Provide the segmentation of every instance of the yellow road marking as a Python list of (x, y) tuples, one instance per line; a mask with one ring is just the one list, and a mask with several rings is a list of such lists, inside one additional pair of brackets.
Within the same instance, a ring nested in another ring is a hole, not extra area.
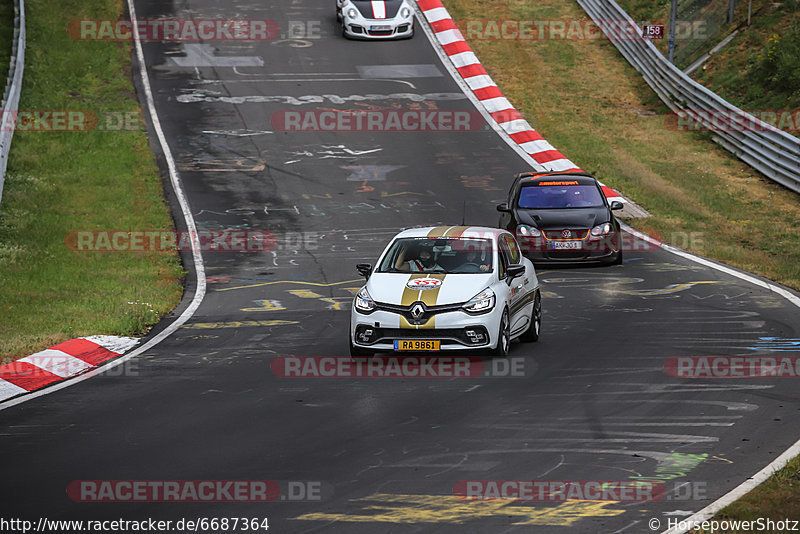
[(700, 284), (717, 284), (722, 282), (716, 281), (697, 281), (670, 285), (665, 288), (657, 289), (631, 290), (598, 288), (599, 290), (622, 294), (637, 296), (656, 296), (670, 294), (679, 292)]
[(321, 301), (326, 302), (331, 304), (328, 309), (341, 311), (346, 308), (342, 308), (342, 304), (349, 303), (352, 299), (349, 297), (327, 297), (325, 298), (320, 298)]
[(496, 500), (465, 501), (460, 497), (445, 495), (374, 494), (368, 497), (352, 500), (351, 502), (370, 502), (376, 504), (365, 504), (358, 514), (330, 513), (309, 513), (293, 518), (299, 520), (338, 521), (343, 522), (424, 523), (463, 523), (467, 521), (492, 517), (505, 518), (511, 516), (520, 518), (514, 525), (569, 526), (582, 518), (611, 517), (623, 514), (625, 510), (611, 509), (606, 507), (617, 503), (610, 501), (567, 501), (552, 505), (519, 505), (518, 501)]
[(324, 296), (307, 289), (295, 289), (293, 290), (287, 290), (287, 292), (298, 297), (303, 298), (320, 298)]
[(299, 321), (279, 320), (247, 320), (245, 321), (237, 321), (210, 323), (194, 323), (182, 325), (180, 328), (193, 329), (205, 329), (228, 328), (234, 328), (256, 326), (278, 326), (299, 324)]
[(362, 280), (357, 279), (355, 280), (349, 280), (331, 283), (320, 283), (300, 281), (276, 281), (253, 284), (249, 285), (218, 289), (215, 292), (227, 291), (240, 289), (244, 289), (279, 284), (288, 284), (307, 285), (319, 287), (327, 287), (350, 283), (358, 282)]
[(285, 310), (286, 308), (282, 306), (280, 301), (276, 300), (255, 300), (254, 302), (258, 304), (258, 307), (246, 308), (241, 309), (241, 311), (253, 312), (266, 311), (274, 311)]

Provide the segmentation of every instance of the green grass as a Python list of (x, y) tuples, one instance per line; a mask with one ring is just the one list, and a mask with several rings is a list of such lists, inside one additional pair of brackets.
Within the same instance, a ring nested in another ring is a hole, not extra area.
[[(800, 518), (800, 461), (799, 457), (790, 461), (785, 468), (777, 472), (763, 483), (740, 499), (720, 511), (713, 519), (719, 521), (754, 521), (760, 518), (770, 518), (776, 523), (783, 520)], [(754, 529), (748, 530), (716, 530), (714, 534), (750, 534)], [(780, 530), (770, 529), (763, 532), (784, 532), (787, 530)], [(691, 532), (704, 532), (700, 529)]]
[[(180, 301), (182, 270), (176, 252), (79, 252), (67, 247), (65, 239), (70, 231), (172, 229), (172, 220), (163, 197), (161, 180), (142, 125), (137, 131), (38, 132), (17, 130), (14, 135), (0, 212), (0, 358), (13, 359), (77, 336), (97, 334), (139, 335)], [(72, 19), (115, 19), (122, 14), (122, 3), (116, 0), (99, 0), (89, 3), (76, 0), (30, 0), (26, 2), (28, 43), (20, 110), (87, 110), (102, 118), (109, 113), (141, 113), (130, 78), (130, 43), (78, 41), (67, 35), (67, 25)]]
[(800, 106), (800, 1), (789, 0), (778, 4), (770, 4), (753, 19), (751, 27), (743, 29), (739, 35), (694, 74), (697, 81), (739, 107), (749, 111), (782, 110), (797, 110)]
[(14, 19), (15, 13), (13, 0), (0, 0), (0, 81), (0, 91), (2, 91), (9, 71), (10, 59), (12, 51), (14, 32)]

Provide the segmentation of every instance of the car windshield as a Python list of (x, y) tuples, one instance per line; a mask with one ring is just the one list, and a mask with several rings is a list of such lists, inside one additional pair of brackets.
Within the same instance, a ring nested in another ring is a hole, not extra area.
[(521, 187), (518, 203), (518, 208), (533, 209), (602, 207), (604, 205), (600, 190), (594, 185), (531, 185)]
[(386, 273), (411, 272), (445, 273), (452, 274), (488, 273), (493, 271), (492, 239), (478, 238), (440, 237), (436, 238), (420, 237), (422, 238), (404, 238), (396, 240), (386, 254), (377, 271)]

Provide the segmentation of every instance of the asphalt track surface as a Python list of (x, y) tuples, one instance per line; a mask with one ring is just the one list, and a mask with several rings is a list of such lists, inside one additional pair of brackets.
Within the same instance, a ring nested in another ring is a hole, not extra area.
[[(269, 364), (278, 356), (346, 356), (350, 299), (360, 284), (353, 264), (374, 259), (394, 232), (409, 225), (459, 224), (466, 205), (466, 223), (492, 225), (512, 174), (527, 167), (490, 128), (468, 133), (280, 133), (269, 122), (275, 112), (302, 109), (472, 109), (420, 31), (411, 41), (368, 43), (342, 40), (333, 17), (333, 2), (222, 3), (193, 1), (171, 7), (163, 2), (136, 1), (139, 18), (248, 18), (320, 22), (318, 39), (214, 44), (217, 57), (262, 57), (263, 67), (178, 66), (172, 60), (185, 54), (177, 43), (144, 44), (156, 103), (199, 229), (267, 229), (279, 237), (274, 253), (204, 253), (210, 290), (194, 318), (166, 341), (114, 371), (0, 412), (0, 449), (3, 455), (2, 516), (29, 519), (170, 519), (208, 517), (268, 517), (271, 532), (650, 532), (649, 518), (679, 518), (708, 504), (762, 468), (799, 438), (800, 397), (793, 379), (686, 380), (667, 376), (663, 361), (672, 356), (797, 355), (783, 339), (800, 338), (799, 310), (772, 292), (660, 250), (629, 251), (623, 266), (539, 270), (544, 292), (543, 336), (537, 344), (514, 344), (509, 358), (518, 375), (470, 378), (292, 379), (276, 377)], [(322, 499), (265, 503), (75, 503), (67, 497), (66, 488), (73, 480), (260, 480), (320, 482)], [(664, 481), (670, 497), (656, 502), (463, 502), (453, 497), (453, 486), (464, 480), (634, 480), (639, 477)], [(301, 99), (308, 95), (368, 95), (396, 95), (380, 100)], [(426, 65), (422, 71), (394, 68), (375, 79), (369, 66)], [(505, 366), (487, 360), (486, 365), (501, 376)], [(186, 301), (194, 290), (190, 275)]]

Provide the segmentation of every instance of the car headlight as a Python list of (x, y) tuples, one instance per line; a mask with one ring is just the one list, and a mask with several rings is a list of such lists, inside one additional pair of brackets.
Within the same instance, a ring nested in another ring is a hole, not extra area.
[(357, 294), (355, 298), (354, 304), (357, 310), (364, 313), (369, 313), (375, 310), (375, 303), (372, 299), (367, 290), (364, 286)]
[(516, 233), (518, 238), (533, 237), (541, 237), (541, 231), (537, 228), (528, 225), (522, 224), (518, 224)]
[(411, 12), (410, 8), (407, 7), (403, 7), (400, 12), (402, 17), (403, 18), (407, 18), (410, 16)]
[(604, 224), (598, 225), (591, 229), (591, 235), (596, 237), (605, 236), (611, 233), (612, 228), (610, 223), (602, 223)]
[(358, 11), (354, 8), (349, 8), (346, 12), (346, 16), (351, 19), (355, 19), (357, 16)]
[(491, 311), (495, 305), (495, 293), (489, 288), (487, 288), (469, 300), (463, 307), (464, 310), (470, 313), (485, 313)]

